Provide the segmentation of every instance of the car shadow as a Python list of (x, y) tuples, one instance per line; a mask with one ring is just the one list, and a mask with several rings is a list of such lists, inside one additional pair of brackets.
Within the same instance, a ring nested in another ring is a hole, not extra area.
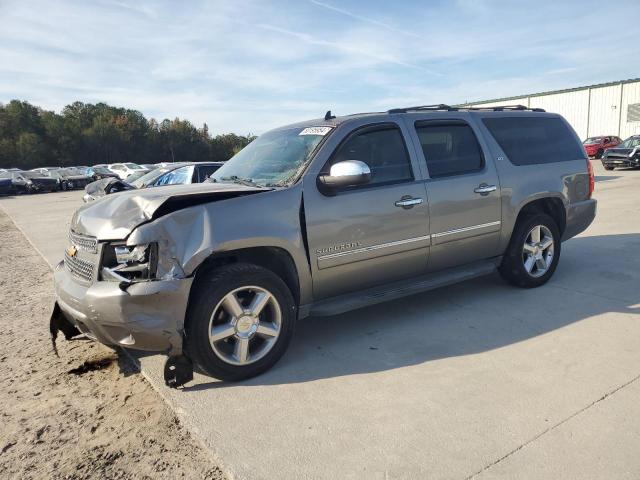
[[(640, 250), (640, 233), (576, 238), (564, 243), (560, 265), (551, 281), (538, 289), (518, 289), (503, 282), (497, 274), (332, 317), (310, 318), (300, 321), (288, 351), (280, 362), (269, 371), (253, 379), (235, 383), (212, 381), (211, 377), (197, 376), (195, 384), (184, 388), (185, 393), (215, 388), (228, 388), (300, 383), (334, 377), (367, 374), (410, 366), (452, 357), (476, 354), (512, 345), (604, 313), (640, 313), (640, 256), (628, 253)], [(597, 252), (600, 256), (598, 262), (586, 262)]]
[(594, 177), (596, 182), (598, 182), (614, 180), (621, 178), (621, 176), (612, 176), (614, 175), (608, 176), (604, 176), (598, 175)]

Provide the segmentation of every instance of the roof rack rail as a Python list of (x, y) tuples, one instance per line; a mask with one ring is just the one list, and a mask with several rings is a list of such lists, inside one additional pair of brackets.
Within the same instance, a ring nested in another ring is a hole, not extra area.
[(433, 105), (428, 105), (399, 108), (390, 109), (387, 113), (406, 113), (410, 111), (415, 111), (432, 110), (436, 111), (441, 110), (449, 111), (456, 110), (456, 108), (450, 106), (445, 104), (437, 104)]
[(521, 111), (544, 112), (546, 111), (541, 108), (530, 108), (523, 105), (510, 105), (490, 107), (452, 106), (454, 107), (444, 104), (438, 104), (436, 105), (430, 105), (410, 107), (400, 108), (396, 108), (388, 110), (387, 113), (391, 114), (396, 113), (405, 113), (419, 111), (494, 111), (498, 112), (503, 111)]

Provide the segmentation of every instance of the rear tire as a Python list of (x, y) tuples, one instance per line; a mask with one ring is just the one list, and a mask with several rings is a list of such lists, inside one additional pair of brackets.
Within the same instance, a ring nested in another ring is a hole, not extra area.
[(502, 277), (510, 283), (521, 288), (532, 288), (540, 286), (546, 283), (554, 273), (558, 263), (561, 249), (560, 234), (558, 227), (553, 219), (545, 214), (532, 214), (519, 220), (513, 232), (510, 243), (503, 258), (499, 271)]
[(293, 335), (297, 312), (297, 307), (291, 292), (282, 279), (271, 271), (253, 264), (239, 263), (221, 267), (203, 274), (194, 288), (185, 323), (185, 350), (195, 365), (210, 376), (227, 381), (238, 381), (256, 376), (271, 368), (284, 354)]

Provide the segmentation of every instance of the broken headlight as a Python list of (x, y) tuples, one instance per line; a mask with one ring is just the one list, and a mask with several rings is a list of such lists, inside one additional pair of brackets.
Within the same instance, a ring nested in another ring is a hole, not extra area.
[(158, 250), (158, 243), (153, 243), (131, 246), (120, 244), (106, 244), (103, 253), (101, 271), (101, 279), (107, 281), (131, 282), (151, 280), (155, 278), (157, 268)]

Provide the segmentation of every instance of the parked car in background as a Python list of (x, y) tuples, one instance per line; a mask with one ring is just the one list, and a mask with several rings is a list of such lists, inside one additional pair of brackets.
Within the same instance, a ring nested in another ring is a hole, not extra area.
[(2, 175), (8, 173), (5, 169), (0, 172), (0, 195), (9, 195), (13, 193), (13, 188), (12, 179), (10, 175)]
[(133, 163), (116, 163), (108, 166), (109, 170), (110, 170), (117, 174), (120, 179), (124, 180), (125, 178), (133, 173), (141, 171), (148, 171), (147, 169), (137, 164)]
[(57, 190), (57, 184), (55, 180), (39, 172), (29, 171), (9, 171), (0, 174), (0, 178), (11, 179), (11, 193), (16, 194), (28, 193), (51, 192)]
[(583, 143), (583, 144), (588, 156), (592, 158), (601, 158), (605, 150), (609, 148), (612, 148), (621, 143), (622, 141), (619, 137), (615, 136), (599, 136), (587, 138)]
[(72, 167), (68, 168), (65, 168), (47, 171), (47, 173), (50, 177), (55, 179), (57, 183), (58, 189), (64, 191), (68, 190), (84, 188), (85, 186), (93, 181), (92, 177), (84, 174), (79, 170)]
[(85, 189), (84, 201), (88, 202), (112, 193), (127, 190), (137, 189), (170, 185), (182, 185), (196, 183), (201, 183), (209, 179), (214, 172), (223, 165), (223, 162), (196, 162), (194, 163), (173, 163), (168, 166), (155, 169), (131, 181), (124, 181), (112, 179), (106, 179), (91, 183)]
[(142, 164), (141, 166), (145, 168), (150, 171), (155, 169), (163, 165), (157, 164)]
[(99, 180), (105, 178), (120, 178), (116, 173), (111, 171), (105, 166), (94, 166), (92, 167), (88, 167), (85, 173), (87, 176), (91, 177), (93, 181)]
[(614, 148), (609, 149), (605, 151), (601, 159), (603, 167), (607, 170), (612, 170), (617, 167), (640, 167), (640, 135), (635, 135), (628, 138)]

